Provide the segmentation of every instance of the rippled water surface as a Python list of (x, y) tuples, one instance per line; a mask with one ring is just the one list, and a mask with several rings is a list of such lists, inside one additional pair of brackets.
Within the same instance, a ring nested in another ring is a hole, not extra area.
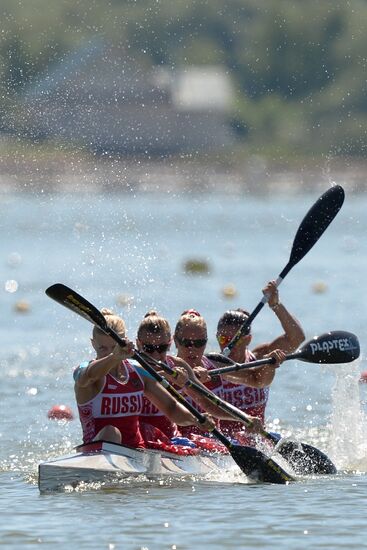
[[(118, 487), (90, 486), (64, 493), (40, 495), (37, 486), (37, 466), (40, 461), (68, 452), (81, 441), (78, 421), (59, 423), (47, 420), (47, 411), (56, 403), (68, 404), (75, 411), (71, 373), (74, 365), (91, 356), (89, 341), (91, 325), (46, 297), (43, 290), (57, 281), (76, 289), (98, 307), (110, 306), (125, 317), (131, 338), (145, 312), (154, 307), (174, 324), (183, 309), (194, 306), (208, 319), (209, 349), (215, 349), (215, 323), (226, 308), (242, 306), (252, 310), (261, 299), (261, 289), (269, 279), (276, 278), (288, 261), (294, 235), (303, 217), (320, 193), (262, 198), (239, 195), (109, 194), (0, 195), (1, 310), (0, 325), (1, 358), (0, 443), (0, 545), (11, 548), (30, 548), (38, 545), (48, 548), (165, 549), (228, 548), (365, 548), (365, 515), (367, 487), (366, 428), (366, 387), (358, 382), (360, 372), (365, 369), (365, 355), (367, 296), (364, 291), (367, 268), (367, 197), (347, 196), (342, 210), (314, 248), (287, 276), (280, 288), (281, 299), (301, 321), (308, 338), (330, 330), (349, 330), (359, 336), (363, 356), (353, 364), (320, 366), (294, 361), (283, 363), (272, 386), (267, 416), (269, 426), (327, 451), (341, 471), (337, 476), (302, 480), (289, 486), (255, 485), (226, 472), (214, 479), (170, 481), (160, 484), (141, 479), (136, 483), (122, 482)], [(266, 306), (253, 323), (254, 345), (275, 337), (281, 331), (273, 313)], [(187, 275), (182, 266), (190, 258), (207, 262), (209, 274)], [(231, 283), (238, 292), (233, 299), (224, 296), (223, 289)]]

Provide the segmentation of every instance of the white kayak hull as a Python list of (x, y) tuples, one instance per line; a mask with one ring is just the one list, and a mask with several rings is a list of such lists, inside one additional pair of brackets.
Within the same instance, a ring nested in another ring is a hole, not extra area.
[(39, 490), (43, 492), (62, 490), (68, 487), (76, 487), (79, 483), (106, 482), (130, 477), (145, 476), (150, 479), (182, 477), (193, 475), (203, 476), (225, 470), (241, 471), (229, 455), (218, 453), (202, 452), (196, 455), (180, 455), (159, 450), (143, 449), (135, 449), (112, 443), (99, 441), (91, 444), (78, 447), (76, 453), (64, 456), (39, 464), (39, 474), (38, 478)]

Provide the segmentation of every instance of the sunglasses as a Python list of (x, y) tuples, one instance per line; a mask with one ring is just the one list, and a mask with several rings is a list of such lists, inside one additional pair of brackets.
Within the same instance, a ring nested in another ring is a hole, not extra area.
[(170, 347), (170, 343), (166, 344), (156, 344), (158, 345), (152, 344), (142, 344), (142, 348), (144, 352), (149, 353), (157, 352), (160, 353), (167, 352)]
[(203, 339), (195, 339), (197, 340), (192, 339), (188, 339), (176, 337), (177, 340), (179, 344), (185, 347), (192, 347), (199, 348), (205, 346), (207, 342), (207, 338)]
[[(234, 337), (234, 334), (233, 336), (223, 335), (217, 335), (217, 339), (218, 343), (222, 346), (226, 346), (227, 344), (231, 342)], [(243, 335), (240, 337), (242, 338), (245, 336), (247, 336), (247, 334)]]

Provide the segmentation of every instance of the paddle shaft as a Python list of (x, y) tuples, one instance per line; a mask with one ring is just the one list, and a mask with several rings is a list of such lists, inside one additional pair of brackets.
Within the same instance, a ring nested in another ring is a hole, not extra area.
[[(276, 281), (277, 288), (290, 271), (308, 252), (315, 244), (338, 213), (344, 201), (344, 192), (341, 186), (336, 185), (323, 193), (309, 210), (298, 228), (293, 244), (289, 261), (279, 275)], [(268, 297), (264, 295), (262, 299), (237, 332), (232, 339), (223, 350), (222, 354), (228, 357), (235, 346), (243, 335), (246, 334), (252, 322), (268, 300)]]
[[(266, 358), (260, 359), (252, 362), (244, 363), (237, 363), (236, 364), (211, 370), (207, 372), (212, 376), (224, 374), (248, 369), (253, 368), (262, 367), (260, 366), (273, 364), (277, 361), (273, 358)], [(295, 354), (291, 354), (286, 356), (284, 360), (296, 359), (298, 356), (296, 352)]]
[[(347, 363), (352, 361), (359, 357), (360, 353), (360, 346), (357, 336), (352, 333), (346, 331), (336, 330), (315, 337), (304, 343), (302, 347), (293, 353), (286, 355), (285, 360), (296, 359), (307, 362), (322, 364), (334, 364)], [(224, 356), (215, 353), (207, 355), (212, 361), (228, 363), (229, 366), (211, 370), (209, 374), (213, 375), (224, 374), (250, 368), (255, 368), (267, 364), (275, 364), (275, 358), (268, 357), (255, 361), (239, 364)]]

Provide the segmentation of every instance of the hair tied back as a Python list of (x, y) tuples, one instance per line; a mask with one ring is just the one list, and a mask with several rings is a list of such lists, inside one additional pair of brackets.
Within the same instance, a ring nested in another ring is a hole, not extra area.
[(201, 317), (200, 313), (197, 310), (193, 309), (188, 309), (190, 310), (185, 310), (181, 315), (181, 316), (186, 315), (191, 315), (195, 317)]

